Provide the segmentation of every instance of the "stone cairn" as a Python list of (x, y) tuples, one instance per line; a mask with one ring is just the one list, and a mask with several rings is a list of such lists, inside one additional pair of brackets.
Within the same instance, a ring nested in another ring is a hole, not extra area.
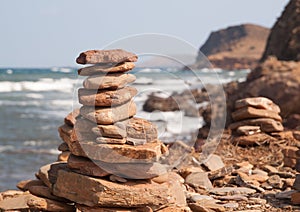
[(16, 186), (23, 191), (22, 195), (16, 194), (16, 197), (0, 201), (0, 210), (18, 210), (76, 211), (153, 211), (178, 209), (185, 207), (186, 203), (182, 178), (173, 172), (168, 172), (168, 165), (161, 163), (162, 160), (167, 161), (168, 149), (157, 137), (157, 129), (153, 124), (143, 119), (134, 117), (136, 113), (136, 106), (132, 100), (137, 93), (137, 89), (126, 85), (135, 81), (135, 75), (124, 73), (135, 67), (134, 62), (138, 61), (136, 55), (120, 49), (113, 50), (92, 50), (81, 53), (76, 61), (80, 64), (92, 64), (92, 66), (82, 68), (77, 71), (80, 76), (87, 76), (83, 83), (83, 87), (78, 90), (79, 102), (83, 105), (80, 109), (76, 109), (66, 117), (62, 126), (58, 129), (60, 136), (64, 142), (58, 148), (61, 152), (57, 162), (41, 167), (36, 175), (38, 179), (22, 181)]
[(230, 124), (229, 128), (235, 136), (233, 142), (242, 145), (248, 145), (259, 144), (268, 141), (274, 140), (274, 138), (268, 134), (275, 132), (283, 131), (282, 119), (280, 115), (280, 108), (274, 103), (269, 99), (264, 97), (257, 97), (253, 98), (247, 98), (235, 101), (235, 111), (231, 114), (234, 121), (234, 123)]

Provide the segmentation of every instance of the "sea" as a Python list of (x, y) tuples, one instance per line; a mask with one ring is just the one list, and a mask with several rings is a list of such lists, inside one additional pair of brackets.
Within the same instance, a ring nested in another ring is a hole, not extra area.
[[(41, 166), (56, 161), (59, 153), (57, 149), (58, 145), (62, 142), (58, 135), (57, 128), (63, 124), (63, 118), (75, 108), (79, 107), (77, 95), (77, 89), (82, 86), (83, 77), (78, 77), (76, 68), (63, 67), (53, 67), (51, 68), (0, 68), (0, 192), (9, 189), (15, 189), (18, 182), (22, 180), (31, 179), (35, 179), (35, 174)], [(143, 111), (143, 105), (149, 95), (154, 93), (159, 96), (166, 97), (175, 92), (179, 93), (191, 89), (200, 89), (207, 84), (218, 84), (227, 83), (233, 81), (244, 81), (249, 70), (232, 71), (217, 69), (204, 69), (193, 71), (178, 70), (170, 68), (137, 68), (129, 72), (136, 75), (137, 79), (133, 84), (139, 91), (134, 100), (138, 107), (137, 116), (145, 118), (154, 122), (158, 125), (159, 131), (159, 136), (162, 141), (171, 142), (178, 139), (188, 141), (197, 130), (204, 123), (202, 117), (195, 117), (187, 116), (181, 111), (165, 112), (155, 111), (150, 113)], [(194, 107), (200, 107), (203, 105), (199, 104)]]

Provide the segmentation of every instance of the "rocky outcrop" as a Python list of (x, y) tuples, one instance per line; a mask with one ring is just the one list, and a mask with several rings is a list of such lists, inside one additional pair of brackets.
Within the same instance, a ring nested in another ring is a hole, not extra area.
[(199, 53), (195, 67), (197, 68), (201, 68), (201, 63), (202, 53), (207, 57), (214, 67), (219, 68), (230, 70), (239, 69), (243, 69), (254, 68), (261, 57), (265, 48), (267, 38), (269, 34), (269, 29), (261, 26), (250, 24), (245, 24), (237, 26), (233, 26), (214, 32), (212, 32), (205, 44), (200, 48)]
[(300, 0), (291, 0), (286, 7), (284, 11), (273, 27), (271, 31), (270, 35), (268, 39), (267, 46), (263, 55), (262, 60), (266, 60), (268, 56), (274, 56), (281, 60), (289, 60), (300, 61)]

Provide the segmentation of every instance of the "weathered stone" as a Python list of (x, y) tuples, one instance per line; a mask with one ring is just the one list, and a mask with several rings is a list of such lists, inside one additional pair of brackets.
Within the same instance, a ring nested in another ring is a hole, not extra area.
[(214, 188), (208, 191), (211, 193), (216, 195), (220, 195), (224, 196), (229, 195), (236, 195), (251, 194), (256, 193), (256, 190), (248, 188), (242, 187), (225, 187), (221, 188)]
[(43, 198), (38, 197), (34, 196), (30, 196), (27, 202), (27, 204), (31, 210), (46, 211), (50, 211), (57, 212), (61, 211), (72, 212), (76, 210), (74, 206), (75, 205), (71, 205), (57, 201)]
[(69, 170), (67, 166), (67, 163), (65, 162), (55, 162), (50, 165), (50, 168), (48, 172), (49, 180), (52, 185), (56, 182), (58, 173), (58, 171), (62, 169), (63, 170)]
[(291, 202), (294, 204), (300, 204), (300, 192), (296, 192), (292, 194), (291, 195)]
[(64, 122), (65, 124), (71, 127), (73, 127), (75, 125), (76, 121), (76, 117), (79, 116), (79, 109), (77, 109), (79, 108), (75, 109), (65, 117)]
[(108, 173), (95, 163), (87, 158), (74, 156), (75, 155), (70, 155), (67, 166), (72, 170), (78, 173), (85, 175), (93, 176), (98, 177), (102, 177), (107, 176), (110, 174)]
[(205, 212), (209, 212), (213, 211), (222, 212), (226, 211), (224, 207), (221, 205), (213, 203), (211, 203), (208, 201), (204, 202), (203, 204), (203, 202), (199, 203), (189, 203), (188, 205), (191, 209), (193, 211)]
[(292, 194), (298, 192), (294, 190), (288, 190), (290, 191), (286, 191), (280, 192), (275, 194), (275, 198), (280, 199), (291, 199), (291, 196)]
[(260, 127), (258, 126), (241, 126), (236, 129), (236, 133), (239, 135), (251, 135), (256, 133), (260, 133), (261, 131)]
[[(129, 181), (126, 183), (119, 184), (98, 178), (93, 178), (71, 172), (60, 170), (58, 176), (58, 178), (53, 190), (54, 195), (55, 195), (69, 199), (79, 204), (83, 204), (89, 206), (112, 207), (136, 207), (149, 206), (153, 209), (154, 208), (165, 206), (172, 204), (181, 203), (179, 204), (185, 203), (184, 191), (179, 183), (175, 181), (171, 181), (161, 184), (157, 184), (153, 182), (145, 181)], [(179, 197), (179, 193), (181, 195), (181, 199), (175, 199)]]
[(270, 142), (275, 141), (277, 140), (271, 136), (268, 135), (264, 133), (258, 133), (260, 134), (255, 134), (247, 136), (245, 136), (233, 137), (232, 142), (235, 144), (241, 145), (242, 146), (246, 146), (259, 145)]
[(125, 144), (126, 142), (126, 138), (115, 138), (103, 137), (99, 137), (97, 138), (96, 139), (96, 143), (103, 144)]
[(92, 90), (84, 89), (82, 88), (78, 90), (78, 94), (79, 102), (84, 105), (89, 106), (102, 106), (100, 107), (109, 106), (114, 106), (122, 104), (129, 101), (130, 100), (137, 94), (137, 90), (133, 87), (126, 87), (116, 90)]
[(75, 130), (81, 133), (91, 133), (91, 129), (96, 126), (98, 125), (94, 122), (90, 121), (90, 120), (83, 117), (79, 117), (81, 118), (78, 118), (74, 126), (74, 130)]
[(124, 87), (128, 84), (134, 82), (136, 79), (135, 75), (130, 74), (116, 73), (114, 74), (98, 75), (94, 75), (89, 77), (84, 80), (83, 85), (85, 89), (101, 90), (102, 89), (119, 89)]
[(295, 178), (295, 174), (288, 171), (280, 171), (276, 172), (270, 172), (269, 174), (270, 176), (275, 175), (277, 175), (281, 178)]
[(120, 49), (114, 49), (110, 50), (90, 50), (80, 53), (80, 54), (76, 60), (78, 64), (105, 64), (109, 63), (118, 64), (126, 62), (136, 62), (138, 58), (136, 54)]
[(135, 145), (142, 145), (148, 142), (152, 142), (156, 140), (157, 138), (157, 128), (155, 125), (148, 121), (144, 119), (140, 118), (131, 118), (127, 123), (126, 127), (127, 139), (127, 143), (129, 143)]
[(23, 180), (25, 181), (21, 181), (17, 184), (17, 188), (23, 191), (26, 191), (30, 188), (28, 187), (35, 186), (41, 186), (46, 185), (42, 182), (44, 181), (38, 180)]
[(224, 167), (225, 166), (220, 156), (213, 154), (211, 154), (206, 161), (205, 160), (203, 164), (208, 170), (213, 171), (215, 171), (220, 169)]
[(198, 187), (203, 188), (207, 190), (209, 190), (213, 188), (212, 184), (208, 177), (208, 173), (204, 172), (194, 172), (196, 173), (192, 173), (186, 177), (185, 182), (186, 183), (194, 187)]
[(220, 178), (225, 177), (225, 175), (229, 175), (235, 170), (233, 166), (231, 165), (229, 165), (215, 171), (210, 172), (208, 176), (210, 180), (214, 180)]
[(190, 208), (186, 207), (188, 206), (184, 207), (173, 206), (170, 206), (157, 210), (157, 212), (190, 212)]
[(278, 169), (274, 167), (269, 165), (266, 165), (262, 168), (266, 171), (269, 172), (278, 172)]
[(235, 130), (241, 126), (249, 125), (254, 126), (259, 126), (261, 131), (269, 133), (270, 132), (276, 132), (283, 131), (283, 127), (281, 123), (282, 122), (277, 121), (273, 119), (265, 118), (258, 118), (256, 119), (248, 119), (236, 122), (233, 123), (229, 125), (229, 129), (234, 130)]
[(162, 154), (161, 149), (163, 144), (158, 141), (151, 143), (147, 143), (144, 145), (137, 146), (127, 145), (123, 145), (97, 144), (93, 142), (73, 142), (70, 144), (70, 148), (73, 155), (87, 157), (94, 160), (98, 160), (109, 163), (124, 163), (131, 162), (142, 163), (147, 162), (147, 163), (151, 162), (158, 161), (158, 160)]
[(245, 107), (247, 108), (242, 108), (233, 112), (232, 115), (233, 120), (238, 121), (246, 119), (261, 118), (268, 118), (273, 119), (278, 121), (282, 121), (282, 119), (278, 113), (271, 111), (262, 109), (258, 109), (251, 107)]
[(288, 167), (295, 168), (297, 161), (298, 160), (294, 158), (284, 157), (283, 162), (284, 162), (284, 166)]
[(235, 108), (238, 109), (250, 106), (259, 109), (264, 109), (275, 112), (276, 113), (280, 113), (280, 109), (277, 105), (273, 103), (273, 101), (267, 98), (263, 97), (255, 97), (251, 98), (247, 98), (238, 100), (235, 102)]
[(26, 194), (29, 192), (25, 192), (16, 190), (6, 190), (8, 191), (0, 192), (0, 201), (7, 199), (16, 197), (22, 195)]
[(299, 148), (294, 146), (287, 146), (283, 148), (282, 151), (283, 155), (286, 157), (298, 159), (300, 159), (300, 155), (299, 157), (296, 152), (300, 149)]
[(127, 135), (126, 130), (126, 126), (127, 120), (119, 122), (117, 122), (111, 125), (96, 125), (96, 127), (93, 127), (92, 130), (93, 133), (98, 136), (102, 136), (114, 138), (126, 138)]
[(64, 142), (69, 143), (71, 138), (71, 134), (73, 130), (73, 129), (74, 128), (69, 126), (65, 124), (61, 126), (58, 129), (58, 130), (60, 137)]
[(185, 178), (192, 173), (197, 172), (205, 172), (204, 168), (196, 166), (185, 166), (187, 167), (183, 167), (179, 170), (179, 174), (184, 178)]
[(81, 107), (80, 112), (82, 116), (88, 119), (93, 122), (100, 124), (112, 124), (119, 121), (126, 119), (135, 115), (136, 113), (136, 106), (134, 102), (130, 101), (122, 105), (115, 107), (107, 107), (109, 108), (97, 107), (85, 106)]
[(80, 212), (153, 212), (153, 211), (150, 207), (146, 206), (141, 208), (115, 208), (109, 207), (111, 208), (97, 207), (89, 207), (84, 205), (76, 204), (77, 211)]
[(52, 187), (52, 185), (49, 179), (48, 171), (50, 170), (51, 164), (48, 164), (43, 166), (39, 169), (38, 174), (38, 176), (41, 181), (43, 181), (44, 184), (50, 188)]
[(215, 198), (220, 200), (231, 201), (231, 200), (234, 201), (247, 201), (248, 199), (246, 196), (242, 195), (230, 195), (228, 196), (215, 196)]
[(244, 161), (242, 162), (234, 164), (238, 167), (237, 171), (246, 173), (250, 173), (251, 172), (253, 167), (254, 167), (252, 164), (247, 161)]
[(57, 161), (60, 162), (67, 161), (71, 153), (70, 151), (64, 151), (66, 152), (62, 152), (62, 153), (58, 155), (58, 157)]
[(65, 143), (61, 143), (58, 147), (58, 150), (63, 152), (68, 151), (69, 151), (69, 147), (68, 147), (67, 143), (63, 142)]
[(293, 185), (295, 181), (295, 179), (293, 178), (286, 178), (288, 179), (283, 179), (284, 184), (284, 188), (285, 186), (288, 187), (293, 187)]
[(27, 204), (28, 199), (34, 195), (29, 194), (25, 194), (23, 195), (19, 195), (15, 197), (2, 200), (1, 202), (0, 200), (0, 211), (25, 211), (29, 209), (28, 205)]
[(132, 62), (123, 62), (125, 63), (117, 64), (100, 64), (83, 68), (79, 69), (78, 71), (78, 75), (84, 76), (88, 76), (97, 74), (106, 73), (125, 72), (131, 70), (135, 67), (135, 64)]
[(124, 178), (120, 177), (116, 175), (110, 175), (109, 177), (110, 181), (114, 182), (125, 183), (128, 181)]
[(269, 177), (267, 181), (273, 188), (276, 188), (281, 189), (283, 187), (283, 183), (281, 179), (278, 175), (273, 175)]
[(65, 202), (66, 200), (62, 198), (54, 196), (51, 192), (51, 189), (46, 186), (32, 186), (30, 187), (29, 188), (29, 192), (34, 195), (40, 197), (49, 199), (54, 200), (61, 201)]

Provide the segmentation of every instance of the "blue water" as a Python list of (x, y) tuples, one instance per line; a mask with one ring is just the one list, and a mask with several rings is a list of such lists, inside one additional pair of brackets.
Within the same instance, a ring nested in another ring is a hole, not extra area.
[[(14, 189), (17, 182), (26, 179), (33, 179), (35, 174), (41, 166), (56, 160), (59, 153), (56, 148), (61, 142), (56, 129), (63, 123), (63, 118), (71, 111), (76, 103), (76, 88), (79, 87), (81, 82), (77, 78), (76, 70), (71, 68), (33, 69), (2, 68), (0, 71), (0, 168), (0, 191), (10, 189)], [(160, 69), (136, 69), (132, 71), (138, 78), (136, 85), (141, 94), (136, 100), (140, 111), (143, 103), (149, 93), (141, 91), (157, 90), (158, 89), (168, 93), (179, 92), (189, 86), (193, 87), (201, 84), (200, 79), (205, 83), (228, 82), (232, 80), (243, 80), (248, 71), (231, 72), (218, 70), (219, 79), (211, 72), (207, 70), (198, 71), (196, 75), (187, 71), (172, 71)]]

